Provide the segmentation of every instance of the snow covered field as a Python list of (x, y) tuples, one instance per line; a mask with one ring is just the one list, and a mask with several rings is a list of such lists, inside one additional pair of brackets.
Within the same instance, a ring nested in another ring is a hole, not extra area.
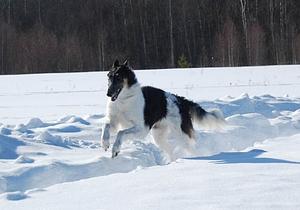
[(182, 157), (175, 162), (169, 163), (162, 152), (154, 145), (150, 136), (140, 141), (127, 142), (123, 147), (119, 156), (115, 159), (110, 158), (110, 152), (104, 153), (99, 144), (102, 121), (105, 111), (106, 72), (5, 76), (0, 76), (0, 209), (171, 209), (300, 209), (300, 203), (300, 83), (300, 66), (279, 66), (257, 67), (138, 71), (137, 76), (142, 85), (152, 85), (185, 96), (198, 102), (206, 109), (219, 108), (224, 114), (229, 125), (225, 130), (218, 132), (197, 130), (197, 155), (193, 157)]

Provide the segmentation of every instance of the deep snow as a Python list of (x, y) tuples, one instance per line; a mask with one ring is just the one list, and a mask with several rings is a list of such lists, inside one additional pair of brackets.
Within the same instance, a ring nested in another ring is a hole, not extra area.
[[(105, 99), (107, 85), (106, 72), (91, 72), (89, 73), (43, 74), (27, 75), (14, 75), (0, 76), (0, 111), (1, 123), (10, 124), (25, 123), (35, 116), (44, 120), (56, 120), (64, 116), (73, 115), (80, 116), (102, 114), (105, 112), (106, 103)], [(158, 70), (136, 71), (138, 79), (142, 85), (152, 85), (197, 101), (204, 100), (214, 100), (226, 96), (239, 97), (242, 93), (247, 93), (251, 96), (267, 94), (275, 96), (282, 96), (299, 97), (300, 77), (300, 65), (292, 66), (271, 66), (251, 67), (229, 68), (212, 68), (190, 69)]]
[(138, 71), (138, 77), (143, 84), (154, 85), (185, 96), (198, 102), (206, 109), (218, 108), (223, 112), (229, 125), (223, 130), (218, 132), (197, 129), (197, 155), (193, 157), (182, 157), (170, 164), (162, 151), (154, 145), (150, 135), (145, 139), (128, 142), (124, 145), (119, 156), (115, 159), (110, 158), (110, 152), (104, 153), (99, 144), (105, 104), (106, 73), (90, 73), (0, 76), (0, 209), (197, 209), (299, 209), (300, 181), (298, 177), (300, 173), (300, 89), (300, 66), (277, 66), (273, 67), (226, 68), (154, 71)]

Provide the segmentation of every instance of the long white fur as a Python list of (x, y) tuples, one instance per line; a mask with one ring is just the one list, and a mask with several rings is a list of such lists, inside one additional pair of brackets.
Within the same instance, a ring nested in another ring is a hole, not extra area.
[(197, 125), (198, 126), (202, 129), (215, 130), (222, 130), (226, 125), (226, 121), (225, 121), (222, 113), (217, 109), (213, 109), (208, 111), (207, 112), (200, 120), (197, 116), (194, 116), (192, 117), (193, 121), (193, 125)]
[(125, 86), (121, 91), (116, 101), (111, 101), (109, 97), (107, 107), (106, 122), (103, 126), (101, 140), (102, 138), (102, 146), (106, 151), (109, 145), (110, 132), (117, 133), (117, 137), (114, 144), (112, 154), (113, 158), (119, 153), (122, 142), (126, 139), (133, 137), (138, 138), (138, 137), (142, 138), (146, 136), (148, 132), (144, 124), (144, 108), (145, 102), (139, 82), (129, 88)]
[[(110, 144), (109, 140), (111, 135), (109, 133), (118, 133), (112, 149), (112, 157), (118, 156), (123, 140), (132, 139), (145, 138), (149, 132), (149, 128), (144, 125), (144, 113), (145, 101), (140, 84), (136, 83), (130, 87), (125, 86), (120, 93), (116, 101), (112, 101), (108, 98), (106, 118), (106, 122), (103, 126), (101, 140), (102, 146), (106, 151)], [(181, 131), (181, 117), (178, 106), (176, 104), (177, 97), (169, 93), (166, 93), (167, 107), (167, 116), (155, 124), (152, 129), (152, 135), (156, 144), (169, 155), (170, 160), (174, 159), (173, 152), (173, 147), (168, 143), (168, 138), (171, 134), (179, 139), (179, 143), (188, 150), (192, 151), (193, 143), (186, 134)], [(220, 116), (216, 114), (208, 114), (201, 120), (196, 120), (196, 123), (216, 127), (217, 124), (221, 122), (223, 118)]]

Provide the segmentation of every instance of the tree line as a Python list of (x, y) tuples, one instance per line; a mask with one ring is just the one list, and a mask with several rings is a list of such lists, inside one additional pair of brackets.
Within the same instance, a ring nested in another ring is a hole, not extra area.
[(106, 70), (115, 58), (128, 58), (133, 66), (137, 69), (178, 67), (182, 59), (191, 67), (235, 66), (250, 65), (289, 64), (300, 63), (300, 0), (294, 0), (131, 0), (0, 0), (0, 74), (34, 73), (41, 72), (64, 72), (102, 70)]

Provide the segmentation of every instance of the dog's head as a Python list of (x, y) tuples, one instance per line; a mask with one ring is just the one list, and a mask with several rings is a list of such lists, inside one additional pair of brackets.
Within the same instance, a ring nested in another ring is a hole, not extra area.
[(107, 97), (111, 97), (111, 101), (115, 101), (118, 97), (122, 90), (122, 89), (126, 88), (130, 88), (131, 86), (137, 82), (135, 75), (131, 68), (129, 67), (127, 59), (123, 64), (120, 65), (118, 60), (116, 60), (113, 65), (107, 76), (108, 76), (108, 86)]

